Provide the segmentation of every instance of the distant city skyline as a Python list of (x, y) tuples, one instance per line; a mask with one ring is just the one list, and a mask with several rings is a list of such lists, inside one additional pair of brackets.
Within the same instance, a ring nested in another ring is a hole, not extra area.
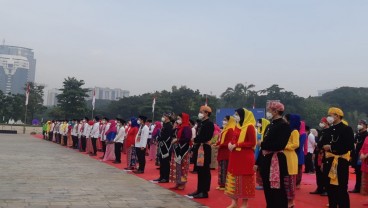
[(302, 97), (317, 96), (320, 89), (333, 89), (344, 86), (359, 87), (368, 87), (366, 72), (368, 68), (368, 27), (365, 27), (368, 16), (368, 0), (347, 1), (325, 0), (295, 1), (291, 0), (269, 1), (185, 1), (126, 1), (70, 0), (58, 1), (36, 0), (32, 1), (18, 0), (3, 0), (0, 8), (1, 40), (5, 39), (5, 44), (32, 48), (37, 56), (37, 65), (36, 82), (45, 84), (47, 88), (61, 88), (64, 78), (69, 76), (84, 80), (87, 87), (104, 86), (129, 90), (131, 95), (136, 95), (171, 89), (173, 85), (180, 86), (184, 85), (205, 94), (212, 94), (218, 96), (229, 87), (233, 87), (238, 83), (254, 84), (257, 91), (275, 84)]

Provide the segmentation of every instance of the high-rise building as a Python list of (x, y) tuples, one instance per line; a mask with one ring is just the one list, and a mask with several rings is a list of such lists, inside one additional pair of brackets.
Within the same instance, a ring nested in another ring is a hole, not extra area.
[(5, 45), (4, 44), (0, 46), (0, 90), (7, 94), (8, 93), (16, 94), (20, 93), (24, 93), (25, 84), (28, 82), (35, 82), (35, 75), (36, 61), (34, 58), (34, 53), (32, 49), (21, 47)]
[(58, 101), (56, 96), (60, 94), (62, 92), (59, 89), (55, 88), (51, 89), (49, 89), (45, 95), (44, 101), (44, 105), (47, 106), (54, 106), (58, 104)]
[(109, 100), (118, 100), (125, 97), (129, 97), (129, 91), (116, 88), (115, 89), (105, 88), (96, 87), (96, 88), (89, 88), (90, 91), (88, 92), (89, 98), (87, 99), (92, 99), (93, 95), (93, 90), (95, 89), (96, 99)]

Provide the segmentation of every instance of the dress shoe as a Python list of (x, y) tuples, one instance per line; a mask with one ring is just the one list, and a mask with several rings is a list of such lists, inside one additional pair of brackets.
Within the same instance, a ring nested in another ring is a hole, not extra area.
[(156, 178), (158, 179), (151, 180), (157, 182), (163, 180), (160, 178)]
[(359, 190), (355, 190), (355, 189), (347, 192), (352, 193), (360, 193), (360, 191)]
[(186, 195), (189, 196), (193, 196), (198, 194), (198, 192), (196, 191), (194, 192)]
[(114, 164), (120, 164), (122, 162), (113, 161), (115, 162), (111, 162)]
[(321, 196), (328, 196), (328, 193), (326, 192), (324, 192), (319, 195)]
[(322, 194), (322, 192), (315, 190), (317, 191), (309, 192), (311, 194)]
[(163, 180), (158, 181), (158, 183), (169, 183), (169, 181), (165, 179), (161, 179)]
[(145, 171), (138, 170), (137, 171), (133, 171), (133, 173), (138, 174), (143, 174), (144, 172)]
[(195, 195), (194, 194), (193, 198), (198, 199), (208, 198), (208, 194), (206, 193), (200, 193)]

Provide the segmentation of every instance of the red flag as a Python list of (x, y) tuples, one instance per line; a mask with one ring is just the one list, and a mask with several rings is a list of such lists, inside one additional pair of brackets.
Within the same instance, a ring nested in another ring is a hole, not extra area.
[(26, 99), (25, 104), (27, 107), (29, 98), (30, 90), (30, 85), (31, 84), (27, 83), (26, 95)]

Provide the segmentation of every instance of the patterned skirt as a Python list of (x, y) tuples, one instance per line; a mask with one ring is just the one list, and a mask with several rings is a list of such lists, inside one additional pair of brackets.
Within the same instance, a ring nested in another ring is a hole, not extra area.
[(296, 182), (297, 175), (288, 175), (290, 176), (285, 176), (284, 179), (284, 186), (287, 194), (287, 198), (290, 200), (295, 199)]
[(362, 176), (361, 189), (360, 193), (363, 195), (368, 195), (368, 173), (366, 172), (362, 172)]
[(189, 159), (189, 151), (182, 159), (180, 164), (176, 162), (175, 163), (174, 157), (175, 159), (175, 154), (172, 154), (171, 164), (170, 171), (170, 182), (174, 182), (177, 185), (184, 185), (187, 183), (189, 167), (190, 162)]
[(237, 199), (241, 198), (242, 199), (256, 198), (255, 197), (255, 175), (245, 175), (235, 176), (228, 172), (227, 175), (225, 190), (225, 194), (232, 198)]
[(227, 170), (229, 161), (227, 160), (222, 160), (217, 163), (219, 163), (218, 176), (218, 185), (221, 187), (225, 187), (226, 182)]
[(135, 167), (136, 165), (137, 158), (136, 153), (135, 147), (133, 146), (129, 147), (127, 149), (127, 167)]
[(91, 138), (87, 138), (86, 141), (87, 139), (86, 144), (86, 151), (87, 155), (89, 153), (94, 153), (94, 151)]
[(114, 161), (116, 159), (115, 154), (115, 144), (113, 143), (107, 143), (106, 146), (106, 150), (103, 161)]

